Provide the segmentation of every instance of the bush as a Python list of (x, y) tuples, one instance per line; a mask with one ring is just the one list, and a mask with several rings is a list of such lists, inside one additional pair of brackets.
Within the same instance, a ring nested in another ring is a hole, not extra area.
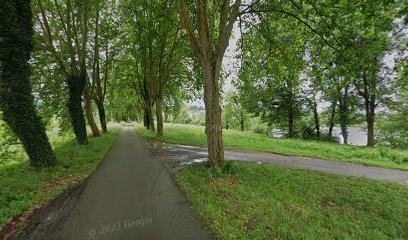
[(301, 139), (308, 140), (312, 140), (328, 142), (336, 143), (340, 143), (340, 138), (336, 136), (330, 136), (328, 132), (322, 131), (321, 130), (320, 137), (317, 136), (314, 128), (310, 126), (304, 125), (301, 130)]

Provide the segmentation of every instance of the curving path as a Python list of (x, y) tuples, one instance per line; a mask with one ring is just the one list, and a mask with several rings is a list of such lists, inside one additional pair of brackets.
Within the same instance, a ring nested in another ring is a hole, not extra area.
[[(408, 171), (385, 168), (341, 161), (325, 160), (315, 158), (284, 155), (256, 151), (240, 150), (225, 150), (225, 158), (228, 159), (246, 162), (265, 163), (269, 164), (293, 167), (297, 168), (314, 170), (331, 173), (357, 177), (362, 177), (376, 180), (380, 180), (404, 184), (408, 184)], [(193, 154), (195, 158), (185, 158), (192, 162), (196, 157), (199, 161), (207, 157), (207, 148), (191, 146), (181, 145), (167, 144), (167, 147), (173, 151), (184, 152), (186, 155)]]
[(78, 200), (74, 203), (72, 208), (62, 221), (61, 229), (58, 234), (59, 238), (76, 240), (97, 239), (121, 240), (134, 239), (173, 239), (177, 240), (190, 239), (211, 239), (211, 235), (206, 231), (202, 223), (194, 218), (190, 208), (186, 200), (179, 191), (171, 178), (158, 159), (153, 158), (149, 149), (145, 147), (146, 142), (139, 137), (132, 128), (125, 128), (120, 134), (106, 157), (89, 180)]

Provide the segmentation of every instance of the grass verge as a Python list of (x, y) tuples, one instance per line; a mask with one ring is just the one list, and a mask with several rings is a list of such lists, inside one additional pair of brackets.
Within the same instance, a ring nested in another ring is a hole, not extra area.
[(118, 135), (118, 130), (113, 129), (108, 133), (104, 134), (98, 138), (89, 137), (89, 144), (84, 146), (78, 145), (75, 139), (68, 140), (64, 138), (53, 143), (53, 147), (59, 162), (58, 166), (50, 169), (35, 170), (29, 166), (27, 158), (21, 154), (17, 155), (16, 159), (0, 165), (0, 229), (15, 216), (34, 208), (42, 205), (55, 197), (66, 189), (81, 182), (85, 178), (93, 172), (108, 150)]
[[(396, 150), (384, 147), (374, 148), (359, 146), (344, 145), (324, 142), (295, 139), (277, 139), (254, 133), (231, 130), (223, 130), (224, 148), (234, 149), (251, 150), (270, 152), (280, 154), (297, 155), (299, 156), (312, 157), (329, 160), (337, 160), (378, 166), (397, 169), (408, 170), (408, 150)], [(167, 125), (165, 128), (165, 133), (163, 137), (159, 138), (153, 133), (140, 126), (136, 128), (138, 134), (148, 139), (162, 141), (170, 143), (200, 146), (205, 146), (207, 145), (204, 127), (185, 125)]]
[(195, 164), (184, 169), (177, 175), (176, 180), (180, 187), (192, 204), (194, 209), (219, 239), (368, 239), (408, 239), (408, 188), (402, 185), (322, 173), (306, 170), (292, 169), (283, 167), (236, 162), (229, 162), (223, 169), (209, 169), (203, 164)]

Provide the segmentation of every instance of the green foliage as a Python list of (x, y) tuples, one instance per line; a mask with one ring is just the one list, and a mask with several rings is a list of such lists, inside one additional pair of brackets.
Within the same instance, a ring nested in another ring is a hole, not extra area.
[(332, 136), (328, 136), (330, 135), (326, 132), (321, 132), (319, 137), (318, 135), (317, 137), (315, 129), (312, 127), (307, 125), (303, 125), (301, 129), (301, 135), (300, 137), (305, 140), (312, 140), (329, 142), (336, 143), (340, 143), (340, 139), (338, 137)]
[[(235, 149), (262, 151), (280, 154), (304, 156), (330, 160), (334, 160), (358, 163), (398, 169), (408, 170), (408, 164), (406, 161), (408, 154), (408, 150), (397, 150), (389, 148), (375, 148), (337, 144), (318, 141), (314, 141), (297, 139), (276, 139), (263, 135), (232, 130), (223, 130), (224, 148)], [(164, 137), (158, 138), (153, 134), (139, 127), (135, 130), (142, 136), (149, 139), (162, 141), (170, 143), (200, 146), (207, 146), (205, 131), (203, 127), (184, 125), (173, 125), (171, 126), (165, 126), (166, 134)], [(382, 153), (385, 151), (387, 154)]]
[(408, 103), (407, 105), (408, 97), (408, 93), (400, 89), (400, 94), (398, 100), (391, 103), (389, 105), (391, 112), (386, 114), (381, 117), (377, 125), (378, 140), (380, 144), (385, 145), (389, 145), (393, 147), (408, 149), (408, 121), (407, 123), (408, 116)]
[(216, 235), (217, 239), (368, 239), (405, 239), (408, 234), (408, 219), (406, 215), (408, 202), (408, 188), (401, 185), (331, 174), (326, 174), (314, 171), (294, 169), (283, 167), (235, 162), (226, 162), (235, 171), (216, 171), (207, 169), (203, 164), (195, 164), (184, 169), (177, 175), (176, 180), (192, 204), (194, 209), (207, 225)]
[(250, 117), (248, 113), (244, 108), (240, 102), (240, 100), (239, 95), (233, 92), (227, 92), (224, 104), (222, 118), (223, 116), (223, 127), (227, 129), (238, 129), (242, 131), (246, 129), (250, 129), (251, 128), (249, 119)]
[(2, 122), (2, 115), (0, 111), (0, 164), (1, 164), (6, 161), (17, 153), (22, 151), (21, 147), (19, 144), (18, 138), (15, 135), (7, 125), (3, 120)]
[[(120, 60), (116, 62), (116, 66), (113, 70), (113, 78), (111, 86), (111, 100), (108, 104), (108, 110), (112, 112), (115, 119), (127, 118), (134, 119), (135, 114), (142, 120), (144, 115), (151, 113), (153, 108), (162, 102), (165, 116), (176, 116), (186, 100), (190, 99), (200, 87), (195, 78), (198, 73), (193, 71), (195, 62), (191, 55), (185, 34), (180, 27), (176, 1), (131, 1), (127, 0), (119, 2), (120, 25), (118, 29), (120, 38), (117, 47), (120, 52)], [(156, 113), (159, 114), (156, 108)]]
[(288, 121), (294, 121), (294, 119), (299, 119), (302, 110), (301, 73), (305, 67), (305, 63), (304, 59), (305, 55), (306, 44), (305, 40), (301, 38), (302, 34), (302, 28), (300, 28), (288, 17), (273, 12), (262, 14), (257, 18), (260, 24), (254, 24), (256, 21), (250, 18), (245, 21), (246, 27), (250, 29), (245, 33), (241, 42), (241, 47), (244, 51), (241, 57), (243, 62), (239, 75), (240, 79), (236, 84), (240, 91), (240, 96), (245, 107), (248, 111), (256, 116), (260, 116), (262, 120), (271, 124), (277, 124), (284, 128), (288, 128)]
[(2, 180), (0, 184), (0, 227), (7, 223), (11, 218), (31, 209), (35, 206), (43, 204), (54, 198), (68, 188), (77, 184), (94, 171), (116, 138), (118, 131), (116, 130), (103, 135), (99, 138), (90, 138), (89, 145), (78, 145), (74, 139), (70, 138), (57, 138), (53, 145), (60, 164), (57, 167), (39, 170), (34, 170), (28, 166), (26, 157), (21, 155), (13, 156), (13, 160), (9, 161), (4, 164), (0, 164), (0, 177)]

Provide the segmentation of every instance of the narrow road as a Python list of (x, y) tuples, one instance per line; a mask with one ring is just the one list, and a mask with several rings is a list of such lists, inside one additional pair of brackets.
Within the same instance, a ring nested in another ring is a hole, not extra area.
[(91, 239), (127, 240), (146, 239), (173, 239), (177, 240), (190, 239), (211, 239), (210, 235), (205, 229), (202, 223), (194, 218), (188, 204), (162, 165), (161, 161), (152, 157), (150, 151), (144, 146), (146, 142), (139, 137), (132, 128), (127, 128), (122, 131), (106, 157), (89, 180), (83, 191), (81, 196), (74, 204), (73, 208), (65, 218), (60, 235), (64, 239), (82, 240)]
[[(266, 163), (297, 168), (314, 170), (331, 173), (357, 177), (362, 177), (376, 180), (380, 180), (404, 184), (408, 184), (408, 171), (384, 168), (340, 161), (325, 160), (307, 157), (293, 156), (254, 151), (240, 150), (225, 150), (225, 157), (227, 159), (236, 160), (245, 162)], [(181, 161), (188, 161), (192, 162), (195, 159), (199, 161), (207, 157), (207, 148), (191, 146), (168, 144), (168, 147), (173, 151), (177, 151), (186, 155), (193, 155), (182, 159)]]

